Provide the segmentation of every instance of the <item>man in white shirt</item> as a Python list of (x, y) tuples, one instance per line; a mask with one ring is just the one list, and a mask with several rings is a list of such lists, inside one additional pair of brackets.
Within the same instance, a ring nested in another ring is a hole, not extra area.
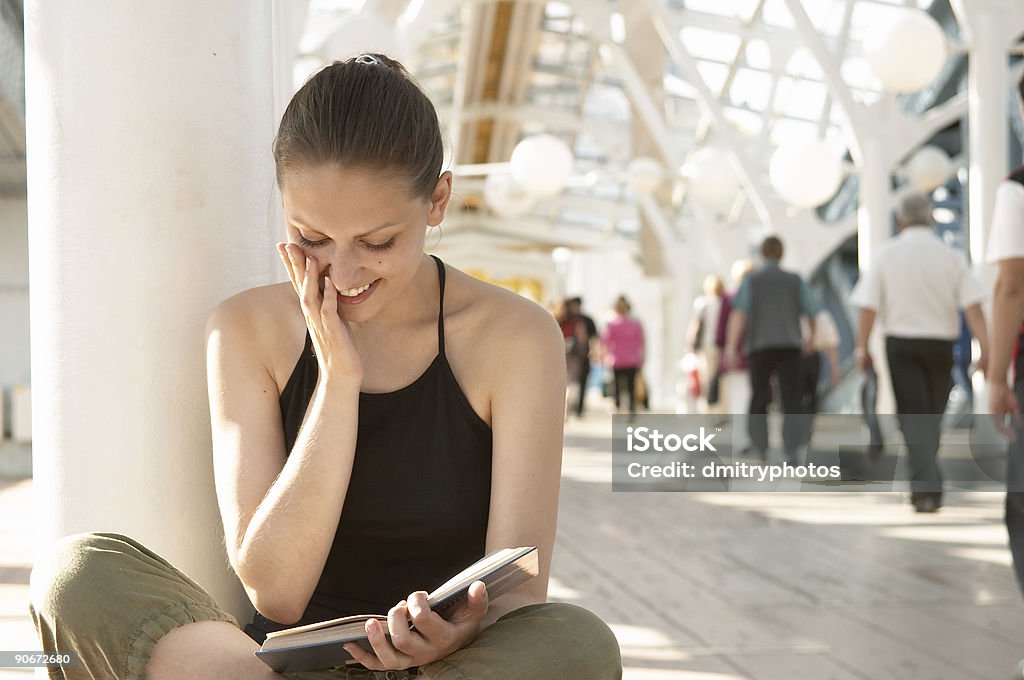
[(963, 308), (971, 334), (980, 341), (982, 349), (981, 368), (987, 359), (987, 338), (985, 320), (980, 304), (985, 297), (984, 291), (970, 272), (965, 258), (943, 242), (932, 230), (932, 203), (926, 195), (914, 191), (900, 201), (896, 219), (900, 233), (880, 249), (871, 268), (858, 282), (851, 296), (851, 303), (860, 308), (855, 353), (859, 370), (865, 371), (872, 362), (867, 352), (868, 339), (877, 317), (884, 332), (886, 349), (899, 423), (907, 444), (912, 503), (918, 512), (934, 512), (942, 505), (942, 479), (936, 460), (939, 445), (941, 420), (952, 384), (953, 344), (960, 332), (959, 310)]
[[(1007, 490), (1005, 506), (1005, 518), (1014, 565), (1019, 585), (1024, 589), (1024, 435), (1019, 406), (1024, 400), (1024, 254), (1024, 166), (1019, 166), (998, 186), (986, 257), (987, 262), (998, 264), (998, 273), (994, 291), (990, 367), (988, 375), (989, 411), (997, 420), (997, 426), (1010, 440), (1007, 461)], [(1024, 116), (1024, 77), (1018, 84), (1019, 103)], [(1011, 361), (1014, 368), (1013, 390), (1009, 387), (1007, 376)], [(1024, 660), (1018, 673), (1024, 678)]]

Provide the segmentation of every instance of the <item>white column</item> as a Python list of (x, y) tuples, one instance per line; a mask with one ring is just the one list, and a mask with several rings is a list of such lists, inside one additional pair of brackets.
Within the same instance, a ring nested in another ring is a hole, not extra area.
[[(971, 261), (979, 265), (983, 263), (997, 186), (1008, 170), (1007, 97), (1008, 64), (1007, 45), (1001, 38), (1007, 34), (1002, 23), (1005, 19), (990, 6), (974, 5), (970, 18), (971, 32), (977, 39), (973, 40), (969, 50), (968, 94), (969, 184), (968, 205)], [(975, 266), (978, 273), (984, 275), (981, 267)], [(991, 285), (994, 280), (982, 282)]]
[[(892, 213), (891, 178), (892, 159), (884, 137), (866, 135), (861, 144), (862, 154), (859, 179), (858, 236), (858, 262), (860, 273), (863, 277), (871, 266), (872, 256), (891, 236)], [(867, 349), (873, 359), (878, 378), (878, 387), (876, 407), (878, 413), (895, 413), (895, 404), (884, 345), (882, 327), (877, 319)], [(879, 114), (867, 120), (872, 129), (882, 130), (885, 126)]]
[[(861, 144), (862, 158), (859, 171), (858, 242), (858, 267), (862, 274), (871, 267), (872, 256), (891, 236), (892, 213), (891, 180), (892, 159), (887, 151), (885, 139), (868, 136)], [(873, 127), (880, 128), (886, 124), (878, 117), (871, 118)]]
[[(969, 42), (968, 63), (968, 152), (969, 156), (968, 215), (971, 260), (974, 272), (986, 290), (992, 290), (995, 280), (995, 268), (985, 265), (985, 255), (997, 188), (1009, 168), (1008, 153), (1008, 121), (1007, 114), (1009, 83), (1008, 48), (1024, 26), (1024, 6), (1017, 0), (953, 0), (952, 5)], [(981, 373), (976, 373), (973, 380), (975, 409), (986, 410), (987, 386)], [(978, 359), (979, 349), (974, 347), (974, 359)], [(990, 325), (991, 306), (987, 305)]]
[(1024, 29), (1024, 6), (1017, 0), (953, 0), (952, 5), (969, 41), (968, 64), (968, 94), (969, 190), (968, 199), (971, 259), (976, 273), (988, 289), (994, 284), (994, 272), (983, 265), (997, 186), (1008, 170), (1007, 106), (1010, 100), (1008, 93), (1008, 49), (1012, 40)]
[(268, 212), (274, 179), (270, 145), (273, 134), (274, 76), (271, 4), (238, 0), (216, 3), (193, 0), (153, 3), (121, 1), (30, 0), (25, 7), (29, 225), (34, 477), (38, 546), (61, 535), (94, 530), (125, 532), (161, 554), (204, 586), (220, 604), (239, 617), (251, 610), (227, 562), (213, 482), (204, 353), (204, 321), (217, 302), (238, 291), (268, 281)]

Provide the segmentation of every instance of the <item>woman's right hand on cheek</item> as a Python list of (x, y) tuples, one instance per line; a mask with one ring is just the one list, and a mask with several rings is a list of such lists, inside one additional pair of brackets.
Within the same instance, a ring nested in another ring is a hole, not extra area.
[(345, 384), (361, 385), (363, 374), (362, 363), (354, 344), (348, 327), (338, 312), (337, 291), (329, 277), (324, 279), (324, 293), (320, 293), (318, 264), (315, 258), (308, 257), (296, 243), (277, 243), (277, 248), (299, 300), (311, 338), (319, 369), (321, 382), (328, 380)]

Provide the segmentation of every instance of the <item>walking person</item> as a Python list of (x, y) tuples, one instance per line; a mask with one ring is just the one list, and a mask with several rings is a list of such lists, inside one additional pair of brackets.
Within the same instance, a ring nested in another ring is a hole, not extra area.
[(699, 410), (709, 413), (723, 413), (722, 399), (715, 399), (713, 404), (708, 401), (709, 389), (712, 380), (719, 371), (721, 356), (715, 337), (725, 291), (724, 285), (718, 276), (710, 275), (704, 279), (703, 293), (694, 300), (690, 322), (688, 328), (688, 350), (695, 357), (698, 380), (698, 390), (701, 404)]
[(602, 344), (605, 355), (605, 364), (612, 369), (614, 375), (613, 388), (613, 395), (616, 411), (621, 414), (623, 397), (627, 400), (625, 409), (631, 419), (635, 417), (637, 405), (636, 383), (638, 373), (644, 363), (645, 344), (643, 328), (641, 322), (630, 314), (631, 306), (625, 296), (619, 296), (614, 303), (615, 318), (608, 323), (601, 337)]
[(582, 298), (577, 295), (566, 300), (566, 312), (569, 318), (574, 320), (577, 327), (573, 330), (582, 345), (579, 352), (581, 359), (578, 375), (576, 381), (578, 388), (578, 401), (575, 407), (576, 417), (582, 417), (584, 413), (587, 382), (591, 373), (591, 364), (596, 353), (596, 346), (599, 336), (595, 323), (591, 317), (582, 312)]
[(885, 348), (896, 404), (897, 418), (907, 446), (911, 493), (910, 500), (917, 512), (935, 512), (942, 506), (942, 478), (936, 459), (941, 437), (941, 422), (952, 385), (953, 345), (960, 332), (959, 310), (963, 308), (970, 330), (982, 347), (980, 366), (983, 371), (987, 357), (987, 336), (984, 316), (980, 304), (986, 294), (970, 272), (965, 258), (947, 245), (933, 232), (932, 201), (924, 193), (912, 192), (901, 198), (897, 213), (899, 234), (877, 251), (870, 269), (857, 281), (850, 303), (860, 308), (855, 351), (858, 368), (865, 372), (872, 363), (868, 350), (868, 340), (877, 318), (885, 335)]
[[(781, 269), (780, 262), (784, 252), (782, 240), (770, 235), (761, 243), (762, 267), (748, 275), (732, 300), (727, 332), (726, 363), (736, 363), (740, 333), (746, 329), (745, 342), (749, 365), (752, 394), (748, 410), (750, 438), (757, 454), (764, 460), (768, 447), (767, 408), (771, 398), (771, 376), (777, 375), (781, 394), (783, 421), (783, 444), (787, 462), (798, 463), (798, 448), (804, 443), (801, 395), (801, 357), (812, 345), (816, 330), (815, 317), (820, 310), (820, 303), (802, 278), (798, 274)], [(806, 340), (801, 333), (801, 317), (807, 319), (810, 331)]]
[[(1024, 424), (1019, 406), (1024, 402), (1024, 164), (1013, 170), (1000, 184), (997, 190), (986, 256), (988, 262), (997, 264), (998, 270), (993, 297), (988, 380), (989, 411), (996, 420), (998, 429), (1009, 439), (1007, 455), (1007, 490), (1005, 500), (1005, 521), (1013, 563), (1019, 587), (1024, 591)], [(1018, 104), (1024, 117), (1024, 76), (1018, 83)], [(1020, 661), (1017, 678), (1024, 678), (1024, 661)], [(1012, 381), (1008, 381), (1008, 374), (1012, 374)]]
[(571, 314), (568, 300), (564, 300), (556, 305), (554, 315), (562, 333), (565, 345), (565, 350), (567, 381), (565, 412), (565, 418), (568, 419), (570, 412), (577, 407), (572, 402), (582, 400), (582, 394), (581, 377), (589, 372), (589, 340), (584, 322), (578, 316)]
[(725, 361), (727, 326), (731, 310), (731, 301), (747, 276), (755, 269), (752, 260), (742, 259), (734, 262), (730, 270), (733, 288), (723, 296), (715, 331), (715, 344), (719, 351), (719, 400), (732, 419), (731, 438), (731, 448), (735, 453), (744, 455), (750, 452), (749, 418), (747, 414), (749, 409), (751, 394), (750, 376), (745, 348), (745, 332), (741, 329), (736, 345), (736, 353), (731, 362), (727, 365)]

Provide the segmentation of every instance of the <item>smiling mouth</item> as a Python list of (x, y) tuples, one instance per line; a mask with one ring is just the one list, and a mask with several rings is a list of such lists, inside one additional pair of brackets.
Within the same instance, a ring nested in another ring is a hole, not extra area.
[(378, 278), (368, 283), (356, 287), (338, 291), (338, 300), (339, 304), (348, 305), (352, 305), (361, 303), (373, 293), (381, 279)]
[(353, 297), (357, 296), (368, 289), (372, 284), (374, 282), (370, 282), (363, 285), (359, 287), (343, 290), (339, 290), (339, 294), (340, 294), (346, 297)]

